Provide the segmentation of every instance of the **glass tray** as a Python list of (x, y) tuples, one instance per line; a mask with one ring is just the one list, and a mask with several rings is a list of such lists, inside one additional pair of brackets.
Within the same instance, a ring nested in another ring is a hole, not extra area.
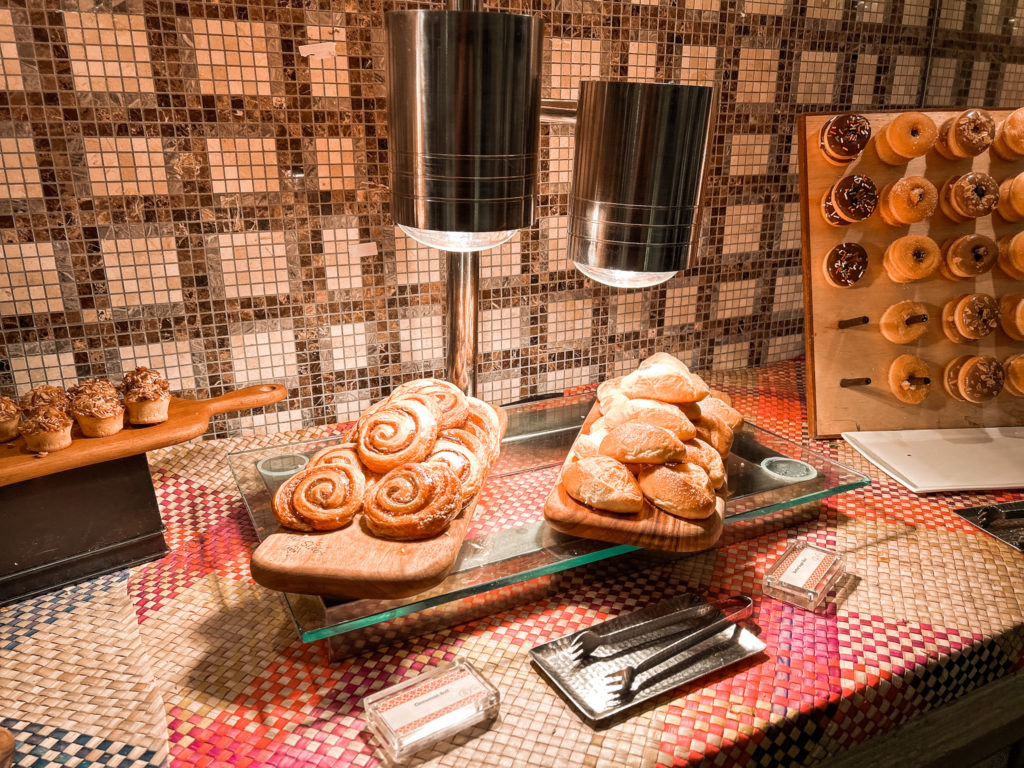
[[(500, 455), (483, 490), (476, 513), (452, 572), (442, 583), (415, 596), (399, 599), (344, 599), (285, 593), (285, 598), (301, 638), (308, 642), (344, 633), (527, 580), (632, 552), (638, 547), (584, 539), (559, 533), (545, 524), (542, 508), (566, 455), (594, 402), (593, 393), (505, 407), (510, 422)], [(766, 430), (747, 424), (736, 437), (727, 465), (728, 477), (726, 524), (735, 523), (868, 485), (869, 477)], [(267, 447), (229, 454), (228, 462), (261, 542), (279, 527), (270, 507), (273, 493), (282, 480), (263, 476), (255, 464), (268, 457), (290, 454), (308, 455), (341, 439), (338, 435), (327, 439)]]

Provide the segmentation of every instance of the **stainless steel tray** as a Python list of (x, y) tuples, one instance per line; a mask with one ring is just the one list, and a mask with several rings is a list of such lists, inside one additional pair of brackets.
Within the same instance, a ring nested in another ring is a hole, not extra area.
[(767, 645), (755, 635), (741, 626), (735, 625), (685, 651), (638, 677), (635, 684), (638, 690), (628, 699), (622, 700), (610, 695), (604, 683), (606, 676), (627, 664), (636, 664), (646, 656), (668, 645), (686, 631), (693, 631), (720, 618), (720, 613), (715, 613), (635, 639), (604, 647), (582, 662), (574, 662), (570, 650), (574, 637), (589, 629), (608, 632), (663, 615), (674, 610), (703, 602), (698, 596), (687, 594), (600, 623), (535, 647), (529, 651), (536, 667), (551, 684), (560, 691), (585, 722), (592, 726), (598, 726), (655, 697), (762, 652)]

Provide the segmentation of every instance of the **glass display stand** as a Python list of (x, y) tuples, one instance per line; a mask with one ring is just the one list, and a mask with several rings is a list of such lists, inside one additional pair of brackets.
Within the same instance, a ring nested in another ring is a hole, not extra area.
[[(556, 532), (545, 523), (542, 508), (567, 454), (594, 401), (593, 393), (506, 407), (510, 422), (500, 455), (483, 490), (473, 522), (451, 574), (440, 584), (415, 596), (399, 599), (347, 599), (286, 593), (285, 599), (301, 638), (307, 642), (344, 634), (420, 612), (427, 612), (477, 596), (502, 593), (502, 588), (637, 551), (636, 547), (579, 538)], [(772, 433), (749, 424), (737, 435), (727, 464), (726, 525), (802, 504), (870, 484), (869, 477)], [(271, 508), (272, 494), (283, 480), (280, 473), (260, 473), (256, 463), (273, 456), (308, 455), (343, 438), (337, 436), (327, 439), (267, 447), (231, 454), (227, 459), (261, 541), (279, 528)]]

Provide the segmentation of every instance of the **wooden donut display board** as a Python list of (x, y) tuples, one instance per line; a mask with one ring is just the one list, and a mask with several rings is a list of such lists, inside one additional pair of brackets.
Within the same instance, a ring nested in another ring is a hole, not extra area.
[(209, 399), (195, 400), (172, 397), (168, 407), (168, 419), (162, 423), (145, 426), (126, 425), (120, 432), (106, 437), (84, 437), (75, 426), (72, 433), (73, 442), (68, 448), (43, 455), (28, 451), (23, 437), (0, 444), (0, 486), (40, 477), (67, 470), (131, 456), (180, 443), (202, 435), (206, 430), (212, 415), (231, 411), (246, 410), (279, 402), (286, 397), (288, 391), (281, 385), (262, 384), (252, 386)]
[[(974, 277), (952, 281), (937, 270), (926, 278), (911, 282), (894, 282), (883, 260), (891, 242), (908, 235), (927, 235), (940, 246), (958, 236), (976, 233), (996, 240), (1024, 231), (1024, 221), (1010, 222), (997, 212), (961, 223), (951, 219), (941, 205), (925, 220), (897, 227), (883, 221), (881, 199), (877, 210), (863, 221), (837, 227), (826, 222), (823, 199), (840, 179), (856, 175), (870, 178), (879, 192), (904, 177), (925, 177), (940, 193), (946, 180), (973, 171), (988, 174), (1000, 183), (1024, 172), (1024, 158), (1008, 162), (989, 149), (974, 157), (950, 161), (934, 148), (902, 165), (888, 165), (877, 156), (878, 133), (903, 112), (861, 113), (870, 123), (872, 138), (852, 162), (841, 166), (826, 161), (821, 142), (822, 128), (834, 115), (803, 115), (798, 118), (806, 356), (809, 426), (812, 437), (833, 437), (848, 431), (1012, 426), (1024, 424), (1024, 398), (1005, 388), (995, 397), (984, 402), (959, 401), (948, 393), (942, 381), (949, 362), (964, 356), (989, 356), (1001, 362), (1024, 351), (1024, 341), (1014, 340), (1002, 327), (977, 340), (955, 343), (943, 331), (943, 310), (951, 300), (966, 294), (985, 294), (996, 299), (1024, 292), (1024, 281), (1012, 279), (997, 265)], [(860, 244), (868, 256), (864, 276), (848, 287), (838, 287), (825, 277), (825, 259), (841, 243)], [(900, 334), (905, 343), (893, 343), (880, 332), (884, 314), (891, 329), (893, 321), (924, 324), (924, 332)], [(889, 382), (891, 369), (894, 376), (912, 382), (918, 403), (899, 400)], [(965, 110), (921, 110), (939, 126)], [(989, 109), (997, 127), (1013, 109)]]
[[(722, 532), (724, 523), (725, 502), (719, 496), (716, 511), (704, 520), (686, 520), (660, 510), (645, 500), (643, 510), (636, 514), (620, 514), (598, 510), (580, 504), (567, 493), (559, 477), (544, 505), (544, 516), (549, 525), (563, 533), (580, 537), (656, 550), (676, 552), (694, 552), (710, 548), (717, 542)], [(589, 433), (591, 425), (601, 416), (595, 403), (580, 431), (585, 434)], [(571, 453), (566, 462), (572, 461)]]
[[(323, 532), (302, 532), (281, 527), (262, 542), (252, 555), (250, 567), (254, 580), (262, 586), (279, 591), (353, 598), (393, 599), (414, 595), (442, 582), (453, 568), (474, 515), (479, 497), (478, 493), (440, 535), (425, 540), (399, 541), (378, 538), (367, 531), (361, 516), (344, 528)], [(500, 407), (494, 407), (499, 416), (502, 438), (508, 426), (508, 417)]]

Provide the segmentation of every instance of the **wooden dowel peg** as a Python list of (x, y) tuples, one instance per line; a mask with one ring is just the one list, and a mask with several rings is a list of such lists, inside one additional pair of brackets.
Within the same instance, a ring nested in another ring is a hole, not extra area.
[(931, 384), (931, 381), (930, 377), (913, 376), (909, 376), (906, 380), (911, 386), (926, 386)]
[(928, 314), (917, 314), (907, 317), (904, 322), (908, 326), (924, 323), (928, 322), (929, 318)]
[(866, 377), (862, 378), (844, 378), (839, 381), (839, 386), (845, 388), (870, 385), (872, 381), (871, 378)]
[(860, 316), (857, 317), (845, 319), (838, 321), (837, 326), (840, 329), (855, 327), (869, 323), (869, 316)]

